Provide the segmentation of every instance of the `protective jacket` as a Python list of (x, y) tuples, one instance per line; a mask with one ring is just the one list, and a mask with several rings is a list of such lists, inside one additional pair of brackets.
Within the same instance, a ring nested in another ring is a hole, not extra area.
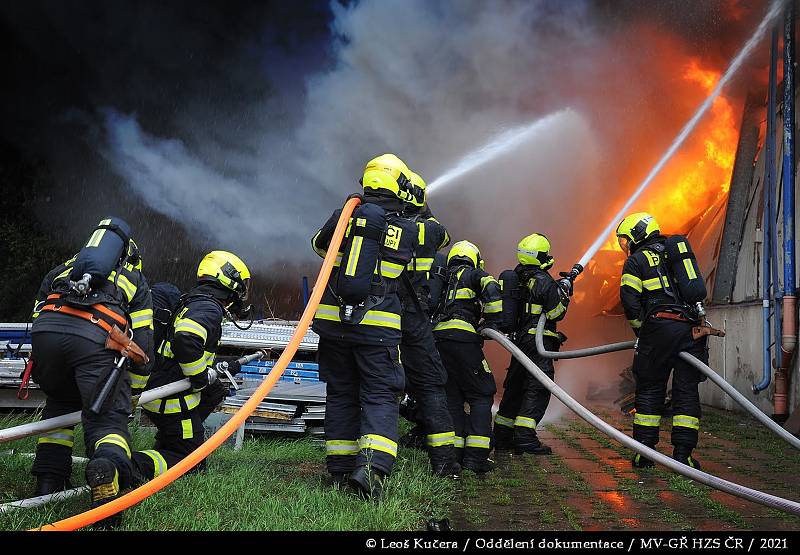
[(437, 341), (444, 339), (468, 342), (482, 342), (482, 337), (476, 330), (482, 314), (487, 324), (491, 325), (497, 321), (502, 311), (502, 295), (499, 282), (485, 271), (479, 268), (455, 265), (449, 268), (450, 276), (440, 317), (434, 328), (434, 335)]
[[(105, 283), (95, 288), (85, 299), (70, 290), (69, 277), (75, 257), (49, 271), (40, 285), (32, 315), (33, 321), (32, 333), (52, 332), (79, 336), (104, 345), (108, 334), (108, 327), (114, 325), (124, 330), (126, 326), (132, 329), (133, 339), (149, 357), (150, 363), (129, 368), (132, 390), (135, 395), (146, 386), (153, 359), (153, 322), (152, 299), (147, 281), (140, 270), (127, 263), (112, 271)], [(76, 314), (75, 310), (95, 317), (96, 323)]]
[(150, 389), (185, 378), (189, 378), (193, 388), (189, 393), (183, 392), (172, 397), (153, 401), (143, 404), (142, 408), (150, 412), (169, 414), (190, 411), (200, 403), (201, 390), (208, 385), (208, 369), (213, 365), (222, 332), (221, 326), (224, 315), (223, 302), (229, 293), (209, 284), (203, 284), (192, 289), (180, 302), (165, 340), (159, 347), (156, 356), (156, 365), (148, 389)]
[[(366, 203), (358, 207), (351, 218), (330, 278), (314, 318), (313, 330), (322, 337), (367, 345), (398, 346), (401, 340), (401, 303), (398, 294), (399, 284), (398, 280), (411, 259), (418, 245), (418, 228), (414, 223), (395, 212), (386, 212), (386, 232), (380, 240), (378, 261), (373, 273), (369, 307), (365, 314), (355, 323), (342, 322), (340, 297), (337, 286), (342, 267), (345, 246), (353, 233), (353, 221), (359, 217), (359, 212), (371, 203)], [(341, 212), (339, 208), (334, 213), (312, 239), (312, 247), (319, 256), (325, 256)], [(357, 267), (358, 255), (356, 249), (351, 249), (351, 255), (355, 260), (347, 260), (347, 267)]]
[[(428, 310), (431, 304), (430, 274), (437, 251), (447, 246), (450, 242), (450, 237), (445, 227), (427, 210), (413, 219), (417, 227), (418, 233), (418, 245), (413, 254), (413, 259), (407, 264), (407, 270), (413, 290), (424, 310)], [(405, 287), (401, 287), (401, 296), (404, 306), (414, 302)]]
[(559, 335), (556, 330), (557, 322), (563, 319), (566, 315), (568, 300), (563, 299), (557, 283), (547, 271), (537, 267), (519, 265), (514, 269), (520, 276), (520, 281), (525, 284), (528, 294), (520, 321), (520, 326), (517, 332), (517, 337), (521, 338), (525, 335), (536, 335), (537, 326), (540, 317), (543, 313), (547, 319), (544, 332), (545, 338), (550, 337), (558, 339)]
[(620, 296), (625, 314), (636, 334), (649, 315), (659, 310), (675, 311), (689, 317), (689, 307), (678, 301), (671, 287), (666, 268), (662, 261), (666, 237), (659, 234), (646, 240), (634, 250), (625, 262), (621, 279)]

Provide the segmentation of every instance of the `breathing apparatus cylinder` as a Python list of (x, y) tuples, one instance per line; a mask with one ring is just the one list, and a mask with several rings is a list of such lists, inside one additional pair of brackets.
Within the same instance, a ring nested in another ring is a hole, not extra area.
[(69, 276), (75, 291), (82, 295), (86, 295), (91, 288), (103, 283), (122, 261), (127, 251), (131, 230), (130, 226), (121, 219), (114, 217), (101, 220), (94, 230), (87, 243), (80, 251), (76, 257), (72, 270)]
[(674, 235), (667, 238), (664, 244), (665, 249), (664, 256), (668, 271), (674, 282), (672, 286), (678, 293), (682, 301), (695, 308), (699, 316), (703, 315), (705, 311), (701, 306), (707, 295), (707, 289), (694, 253), (687, 238), (682, 235)]
[(348, 242), (344, 250), (336, 284), (336, 292), (341, 302), (341, 318), (345, 323), (352, 320), (355, 307), (365, 302), (372, 291), (373, 279), (380, 260), (381, 249), (386, 229), (386, 211), (376, 204), (367, 203), (360, 206), (353, 215), (350, 225)]

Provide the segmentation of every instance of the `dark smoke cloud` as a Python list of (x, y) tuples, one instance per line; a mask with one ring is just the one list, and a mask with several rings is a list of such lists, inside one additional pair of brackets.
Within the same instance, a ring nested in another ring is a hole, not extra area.
[(509, 152), (500, 165), (487, 166), (460, 185), (459, 193), (433, 198), (432, 205), (457, 236), (469, 236), (483, 247), (494, 270), (512, 263), (515, 240), (536, 228), (552, 236), (557, 257), (569, 266), (621, 187), (631, 187), (641, 171), (630, 159), (656, 159), (700, 100), (669, 95), (676, 75), (664, 58), (694, 56), (723, 68), (764, 12), (764, 2), (504, 1), (461, 1), (383, 0), (352, 3), (219, 2), (45, 2), (7, 3), (0, 7), (10, 75), (2, 92), (3, 137), (46, 163), (54, 177), (42, 214), (45, 221), (72, 221), (76, 240), (104, 212), (126, 213), (143, 227), (145, 253), (157, 268), (186, 267), (201, 249), (220, 246), (240, 251), (252, 265), (276, 277), (313, 267), (307, 238), (346, 194), (355, 190), (364, 161), (385, 151), (395, 152), (430, 181), (495, 134), (561, 112), (556, 122), (529, 149)]

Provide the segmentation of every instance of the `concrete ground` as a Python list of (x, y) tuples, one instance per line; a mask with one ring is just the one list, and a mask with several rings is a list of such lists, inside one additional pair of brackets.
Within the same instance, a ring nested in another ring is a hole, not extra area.
[[(553, 448), (553, 455), (536, 457), (505, 452), (495, 454), (496, 470), (483, 476), (467, 473), (459, 483), (457, 499), (452, 508), (452, 526), (459, 530), (800, 530), (800, 517), (790, 515), (720, 492), (677, 475), (662, 467), (640, 470), (631, 468), (629, 452), (573, 414), (539, 432), (542, 440)], [(800, 452), (784, 442), (750, 417), (705, 407), (699, 447), (694, 453), (707, 472), (748, 487), (793, 500), (800, 500)], [(632, 418), (615, 407), (590, 407), (600, 417), (629, 434)], [(669, 424), (662, 426), (660, 450), (671, 455)]]

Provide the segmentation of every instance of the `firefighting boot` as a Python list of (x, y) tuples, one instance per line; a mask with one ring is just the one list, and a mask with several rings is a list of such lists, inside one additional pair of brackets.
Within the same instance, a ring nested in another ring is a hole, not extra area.
[(552, 454), (552, 449), (548, 446), (542, 443), (537, 439), (531, 442), (521, 443), (516, 444), (514, 451), (516, 455), (532, 454), (535, 455), (548, 455)]
[(673, 458), (677, 461), (681, 463), (691, 467), (697, 470), (701, 470), (701, 466), (699, 462), (692, 455), (692, 449), (685, 447), (675, 446), (673, 453)]
[(496, 451), (508, 451), (514, 449), (514, 432), (513, 428), (496, 424), (494, 427), (493, 438), (493, 446)]
[[(117, 498), (120, 492), (119, 479), (119, 474), (118, 470), (111, 460), (102, 457), (90, 460), (86, 468), (85, 473), (87, 485), (91, 488), (91, 508), (96, 508)], [(95, 527), (102, 528), (112, 528), (117, 526), (121, 521), (121, 514), (118, 513), (98, 522)]]
[(456, 461), (440, 461), (435, 463), (431, 460), (433, 475), (437, 477), (452, 478), (458, 478), (462, 470), (462, 466)]
[(478, 460), (474, 459), (464, 460), (463, 469), (465, 470), (469, 470), (477, 474), (482, 474), (493, 471), (495, 468), (495, 463), (490, 459), (486, 459)]
[(631, 463), (634, 468), (651, 468), (655, 466), (655, 463), (651, 460), (637, 453), (631, 460)]
[(367, 499), (379, 500), (382, 494), (383, 486), (385, 479), (385, 475), (381, 472), (368, 466), (359, 466), (350, 476), (348, 482), (350, 486), (359, 493), (359, 495)]
[(326, 480), (326, 484), (331, 487), (335, 489), (343, 490), (348, 488), (348, 481), (351, 473), (343, 472), (334, 472), (329, 474)]
[(71, 488), (71, 484), (68, 478), (54, 474), (48, 473), (44, 473), (36, 475), (37, 481), (34, 497), (36, 497), (53, 494), (62, 491), (66, 490)]

